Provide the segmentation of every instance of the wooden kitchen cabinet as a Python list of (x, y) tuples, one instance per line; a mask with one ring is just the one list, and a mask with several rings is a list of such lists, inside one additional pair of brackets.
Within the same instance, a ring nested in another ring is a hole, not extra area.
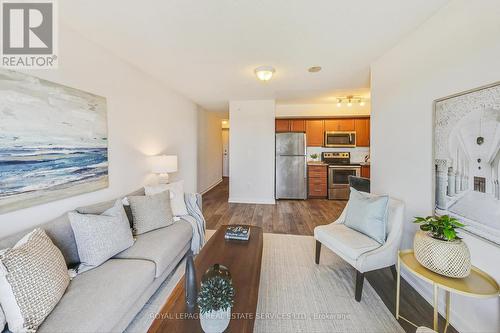
[(308, 198), (326, 198), (328, 194), (327, 171), (328, 165), (308, 165)]
[(370, 118), (358, 118), (354, 120), (356, 135), (356, 145), (360, 147), (369, 147), (370, 145)]
[(355, 129), (355, 120), (351, 118), (348, 118), (344, 119), (329, 119), (325, 120), (325, 131), (354, 131)]
[(361, 177), (368, 178), (370, 178), (370, 166), (368, 165), (362, 165), (361, 168)]
[(314, 146), (321, 147), (323, 146), (324, 136), (324, 121), (322, 120), (307, 120), (305, 121), (306, 129), (306, 134), (307, 146)]
[(275, 122), (275, 131), (279, 133), (282, 132), (305, 132), (306, 130), (305, 120), (301, 119), (276, 119)]
[(306, 130), (305, 120), (301, 119), (291, 119), (290, 122), (290, 131), (293, 132), (305, 132)]
[(290, 120), (286, 119), (276, 119), (275, 122), (275, 132), (289, 132), (290, 130)]

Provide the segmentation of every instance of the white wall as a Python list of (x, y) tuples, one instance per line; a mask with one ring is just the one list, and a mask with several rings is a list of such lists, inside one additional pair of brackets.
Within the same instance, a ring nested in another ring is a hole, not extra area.
[(0, 237), (42, 223), (78, 206), (94, 203), (119, 196), (141, 187), (144, 183), (156, 181), (150, 173), (147, 156), (162, 153), (179, 155), (179, 172), (172, 175), (173, 179), (184, 179), (187, 191), (196, 191), (196, 154), (197, 132), (196, 128), (197, 114), (196, 105), (187, 99), (177, 94), (157, 81), (88, 40), (61, 23), (59, 44), (60, 54), (59, 69), (31, 71), (27, 73), (55, 82), (103, 96), (107, 98), (109, 151), (109, 166), (110, 186), (106, 189), (6, 214), (0, 215)]
[(199, 107), (198, 112), (198, 183), (197, 187), (199, 193), (203, 193), (210, 189), (222, 181), (222, 121), (223, 117), (219, 113), (207, 111)]
[[(433, 100), (500, 80), (500, 2), (496, 0), (483, 0), (479, 1), (457, 0), (450, 3), (372, 65), (371, 155), (372, 163), (372, 188), (374, 192), (387, 193), (406, 202), (406, 226), (403, 248), (411, 248), (415, 227), (410, 222), (414, 216), (433, 214), (433, 164), (432, 160)], [(500, 297), (481, 300), (452, 295), (452, 324), (461, 332), (498, 332), (500, 328)], [(463, 235), (470, 248), (474, 265), (484, 270), (500, 281), (500, 248), (468, 235)], [(410, 282), (429, 300), (431, 295), (430, 287), (406, 274)]]
[(253, 100), (251, 101), (231, 101), (229, 107), (231, 127), (230, 132), (230, 177), (229, 202), (255, 203), (274, 204), (274, 189), (275, 137), (275, 100)]
[(347, 107), (344, 103), (341, 107), (337, 107), (336, 104), (276, 104), (276, 117), (322, 117), (345, 116), (366, 116), (370, 115), (370, 107), (371, 109), (370, 101), (366, 101), (365, 106), (360, 106), (354, 102), (352, 107)]

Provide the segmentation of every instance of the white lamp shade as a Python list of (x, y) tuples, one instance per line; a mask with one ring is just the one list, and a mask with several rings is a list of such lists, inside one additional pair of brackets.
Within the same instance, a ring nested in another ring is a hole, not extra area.
[(168, 173), (177, 172), (178, 168), (178, 159), (176, 155), (158, 155), (160, 156), (156, 156), (152, 157), (151, 161), (152, 167), (152, 172), (158, 174), (164, 174)]

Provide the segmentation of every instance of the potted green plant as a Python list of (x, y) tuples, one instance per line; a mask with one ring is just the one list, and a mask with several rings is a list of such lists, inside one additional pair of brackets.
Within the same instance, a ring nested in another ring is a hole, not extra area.
[(420, 224), (420, 230), (415, 234), (414, 241), (414, 253), (417, 261), (425, 267), (439, 274), (456, 278), (462, 278), (470, 275), (471, 265), (470, 253), (466, 244), (457, 234), (457, 229), (466, 226), (456, 219), (447, 215), (439, 216), (416, 217), (412, 223)]
[(319, 157), (319, 154), (315, 153), (311, 154), (310, 155), (310, 156), (313, 161), (317, 161)]
[(200, 311), (200, 321), (203, 331), (207, 333), (219, 333), (224, 331), (229, 324), (231, 316), (231, 309), (234, 303), (234, 289), (231, 280), (221, 276), (213, 276), (202, 282), (197, 301)]

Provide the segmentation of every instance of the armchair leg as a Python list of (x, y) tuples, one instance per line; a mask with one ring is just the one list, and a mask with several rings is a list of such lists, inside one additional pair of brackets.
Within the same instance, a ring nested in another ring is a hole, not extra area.
[(321, 241), (320, 243), (317, 239), (316, 241), (315, 258), (315, 263), (318, 264), (319, 264), (320, 259), (321, 245)]
[(396, 268), (396, 267), (397, 266), (394, 265), (390, 266), (391, 271), (392, 275), (392, 276), (395, 282), (397, 280), (397, 276), (398, 274)]
[(356, 278), (355, 295), (355, 299), (358, 303), (359, 302), (361, 301), (363, 285), (364, 281), (364, 273), (362, 273), (356, 270)]

